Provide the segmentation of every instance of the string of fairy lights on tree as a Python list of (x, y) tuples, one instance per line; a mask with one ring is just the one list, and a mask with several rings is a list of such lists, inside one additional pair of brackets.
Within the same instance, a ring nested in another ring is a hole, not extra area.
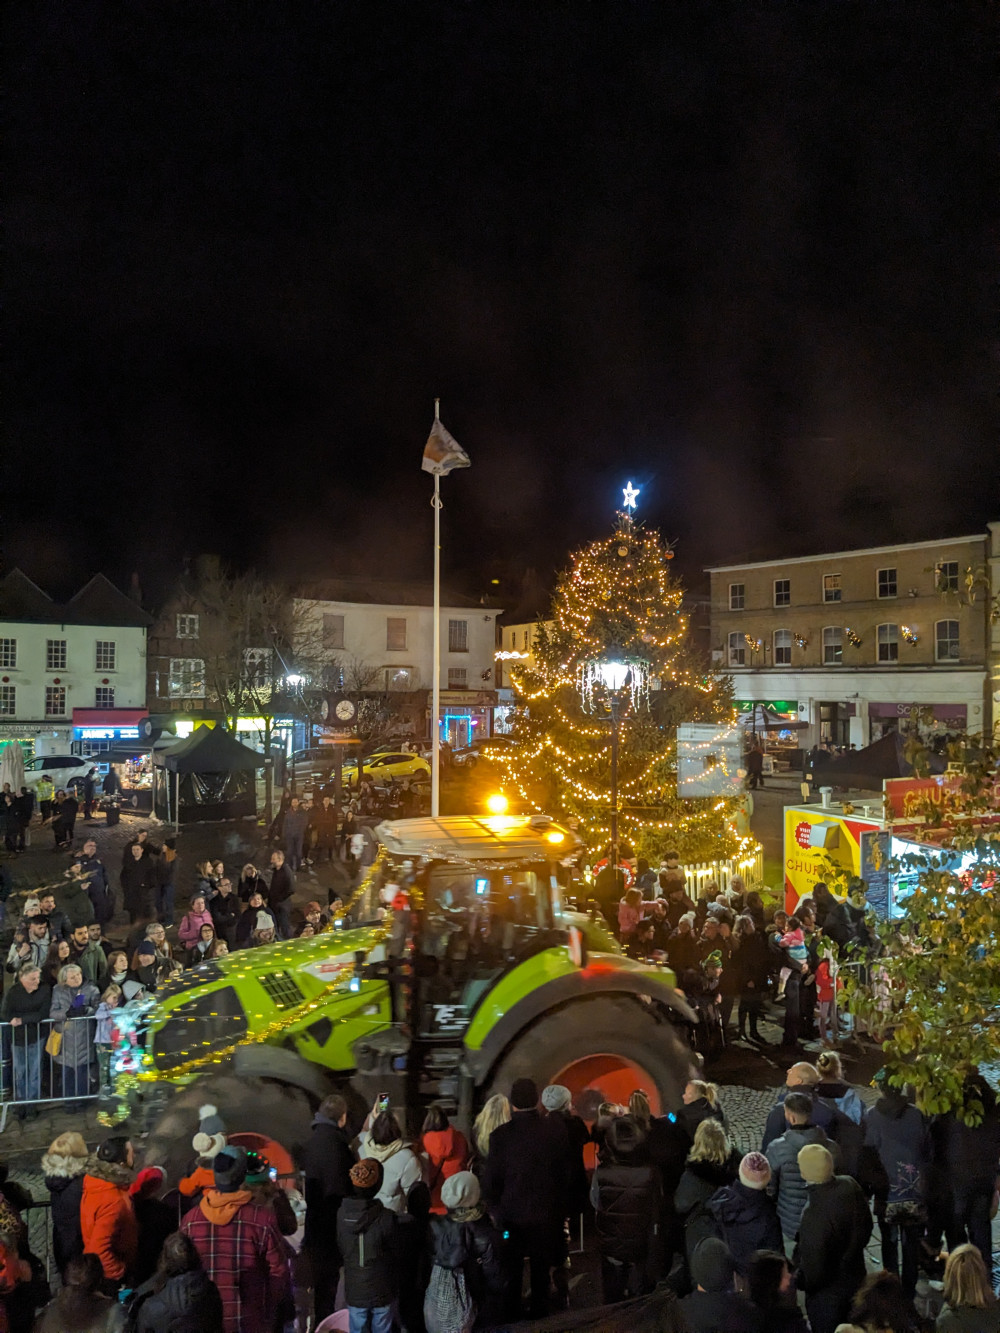
[(630, 485), (611, 535), (574, 552), (569, 567), (558, 578), (548, 622), (537, 631), (532, 662), (511, 664), (511, 677), (520, 702), (513, 716), (512, 744), (498, 755), (507, 792), (527, 808), (578, 820), (591, 849), (598, 852), (610, 833), (610, 725), (600, 717), (600, 684), (591, 665), (614, 648), (631, 664), (630, 687), (621, 707), (618, 776), (620, 833), (642, 856), (659, 856), (672, 845), (689, 861), (745, 856), (754, 844), (736, 833), (733, 820), (735, 801), (720, 798), (684, 799), (676, 791), (676, 728), (679, 723), (727, 721), (735, 717), (730, 680), (715, 674), (690, 641), (681, 585), (671, 574), (672, 550), (657, 531), (636, 523), (628, 511), (638, 494)]

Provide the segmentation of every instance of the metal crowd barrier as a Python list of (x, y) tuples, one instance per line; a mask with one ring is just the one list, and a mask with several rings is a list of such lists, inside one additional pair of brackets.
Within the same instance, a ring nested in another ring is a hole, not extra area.
[(0, 1134), (4, 1133), (10, 1112), (37, 1110), (47, 1106), (80, 1104), (96, 1099), (103, 1089), (108, 1088), (111, 1045), (97, 1042), (98, 1018), (93, 1015), (62, 1020), (46, 1020), (36, 1025), (15, 1024), (9, 1021), (0, 1023)]

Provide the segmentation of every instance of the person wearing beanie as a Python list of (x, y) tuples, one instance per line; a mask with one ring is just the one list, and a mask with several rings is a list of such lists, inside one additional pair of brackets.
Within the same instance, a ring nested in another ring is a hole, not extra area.
[(314, 1294), (314, 1319), (317, 1326), (335, 1310), (341, 1262), (337, 1244), (337, 1216), (343, 1200), (351, 1194), (353, 1188), (349, 1173), (356, 1160), (350, 1144), (352, 1136), (348, 1126), (348, 1104), (342, 1095), (334, 1093), (325, 1098), (313, 1119), (311, 1137), (304, 1149), (303, 1166), (306, 1215), (302, 1249), (311, 1262)]
[(266, 1156), (250, 1149), (247, 1153), (247, 1172), (245, 1182), (247, 1188), (251, 1191), (255, 1203), (272, 1211), (281, 1234), (286, 1237), (294, 1235), (298, 1229), (298, 1221), (287, 1193), (276, 1180), (271, 1179), (271, 1165)]
[(274, 918), (265, 910), (259, 910), (256, 914), (256, 922), (251, 935), (251, 943), (255, 945), (264, 945), (274, 943), (277, 937)]
[(138, 1239), (138, 1227), (129, 1192), (134, 1179), (134, 1147), (126, 1137), (115, 1136), (104, 1140), (95, 1154), (88, 1158), (84, 1175), (81, 1202), (81, 1232), (84, 1251), (96, 1255), (101, 1263), (103, 1275), (102, 1291), (113, 1298), (127, 1278), (136, 1258)]
[(58, 1271), (63, 1274), (69, 1261), (83, 1254), (80, 1208), (82, 1199), (83, 1180), (89, 1154), (85, 1141), (77, 1131), (62, 1133), (51, 1143), (41, 1162), (45, 1185), (50, 1195), (53, 1242), (53, 1257)]
[(400, 1248), (396, 1214), (385, 1207), (378, 1196), (383, 1184), (383, 1165), (376, 1157), (367, 1157), (356, 1163), (349, 1171), (352, 1194), (341, 1202), (337, 1215), (337, 1245), (343, 1263), (345, 1296), (350, 1313), (351, 1329), (369, 1328), (372, 1333), (391, 1333), (393, 1322), (393, 1307), (399, 1296), (399, 1280)]
[(444, 1109), (435, 1103), (428, 1108), (422, 1128), (421, 1144), (424, 1179), (430, 1192), (430, 1213), (445, 1214), (446, 1208), (441, 1196), (443, 1184), (453, 1175), (466, 1169), (470, 1158), (469, 1145), (464, 1135), (451, 1124)]
[(514, 1080), (510, 1092), (511, 1120), (494, 1129), (482, 1175), (483, 1192), (501, 1230), (509, 1233), (505, 1254), (508, 1281), (505, 1317), (513, 1322), (521, 1317), (521, 1288), (524, 1257), (529, 1258), (531, 1275), (530, 1317), (538, 1320), (548, 1314), (550, 1268), (561, 1261), (564, 1253), (563, 1224), (567, 1215), (572, 1164), (566, 1125), (560, 1116), (541, 1116), (538, 1107), (538, 1089), (532, 1078), (520, 1077)]
[(138, 1286), (152, 1277), (164, 1241), (177, 1228), (177, 1209), (170, 1207), (158, 1197), (165, 1180), (165, 1172), (160, 1166), (150, 1166), (140, 1170), (129, 1190), (138, 1228), (138, 1241), (137, 1254), (131, 1275), (132, 1285)]
[(198, 1158), (190, 1172), (179, 1181), (178, 1189), (183, 1198), (184, 1205), (188, 1207), (198, 1204), (205, 1190), (214, 1187), (213, 1160), (226, 1146), (227, 1142), (225, 1125), (214, 1104), (203, 1104), (199, 1110), (199, 1127), (192, 1140), (192, 1146)]
[(797, 1165), (806, 1190), (806, 1201), (798, 1230), (797, 1258), (799, 1287), (805, 1294), (806, 1311), (813, 1333), (833, 1333), (837, 1326), (848, 1319), (852, 1298), (865, 1276), (865, 1249), (873, 1228), (872, 1218), (864, 1192), (850, 1176), (836, 1174), (834, 1157), (827, 1147), (813, 1142), (800, 1148)]
[(604, 1155), (594, 1171), (589, 1198), (593, 1205), (601, 1262), (602, 1298), (605, 1305), (652, 1291), (657, 1276), (653, 1270), (653, 1260), (658, 1251), (657, 1243), (662, 1206), (660, 1172), (649, 1156), (646, 1128), (631, 1113), (613, 1118), (607, 1129)]
[(479, 1181), (470, 1171), (462, 1170), (448, 1177), (440, 1190), (445, 1213), (431, 1215), (429, 1242), (431, 1269), (423, 1310), (426, 1333), (447, 1333), (455, 1325), (442, 1319), (445, 1312), (453, 1308), (456, 1291), (460, 1303), (470, 1312), (476, 1327), (492, 1327), (502, 1319), (502, 1305), (506, 1284), (506, 1274), (501, 1259), (503, 1244), (501, 1236), (491, 1222), (482, 1201)]
[(585, 1122), (574, 1112), (570, 1090), (562, 1085), (552, 1084), (542, 1090), (541, 1103), (547, 1115), (560, 1117), (565, 1123), (570, 1152), (571, 1174), (568, 1198), (568, 1215), (572, 1229), (577, 1225), (576, 1221), (587, 1208), (589, 1192), (589, 1181), (583, 1153), (591, 1141), (590, 1132)]
[(797, 1234), (802, 1213), (806, 1204), (806, 1184), (801, 1175), (798, 1160), (801, 1149), (809, 1145), (820, 1145), (834, 1153), (839, 1164), (839, 1152), (824, 1130), (810, 1122), (814, 1101), (804, 1092), (790, 1091), (783, 1104), (786, 1127), (785, 1132), (770, 1144), (765, 1154), (770, 1165), (772, 1176), (768, 1191), (775, 1199), (784, 1237), (791, 1242)]
[(290, 1295), (289, 1272), (285, 1246), (272, 1212), (254, 1201), (252, 1192), (246, 1187), (247, 1155), (244, 1149), (230, 1145), (217, 1154), (212, 1161), (214, 1186), (206, 1190), (200, 1203), (183, 1217), (179, 1230), (191, 1239), (211, 1280), (216, 1284), (223, 1301), (223, 1333), (271, 1333)]
[(759, 1250), (782, 1251), (782, 1232), (774, 1201), (766, 1192), (771, 1179), (771, 1169), (767, 1159), (762, 1153), (752, 1152), (742, 1157), (737, 1181), (718, 1190), (708, 1201), (708, 1211), (714, 1219), (721, 1237), (729, 1248), (741, 1277), (747, 1275), (752, 1257)]
[(757, 1313), (747, 1298), (737, 1293), (734, 1288), (735, 1266), (733, 1257), (724, 1241), (710, 1236), (700, 1242), (691, 1259), (691, 1278), (695, 1289), (678, 1303), (689, 1333), (758, 1333)]

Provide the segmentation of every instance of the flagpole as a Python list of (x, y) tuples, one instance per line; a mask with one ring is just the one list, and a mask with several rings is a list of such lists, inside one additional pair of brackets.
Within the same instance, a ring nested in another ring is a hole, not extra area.
[[(431, 816), (437, 818), (440, 812), (440, 561), (440, 473), (434, 472), (434, 495), (432, 501), (434, 513), (433, 609), (432, 624), (433, 641), (432, 662), (431, 775)], [(440, 399), (435, 399), (435, 422), (439, 420)]]

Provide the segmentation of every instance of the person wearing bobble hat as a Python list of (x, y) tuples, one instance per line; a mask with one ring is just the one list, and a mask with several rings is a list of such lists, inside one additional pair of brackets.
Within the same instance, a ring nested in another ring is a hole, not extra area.
[(179, 1181), (178, 1188), (186, 1207), (197, 1206), (205, 1190), (214, 1187), (214, 1175), (212, 1164), (216, 1156), (226, 1148), (228, 1142), (224, 1123), (214, 1105), (205, 1103), (199, 1110), (199, 1127), (192, 1140), (192, 1146), (198, 1158), (191, 1172)]
[(731, 1252), (739, 1275), (746, 1277), (754, 1254), (760, 1250), (782, 1251), (782, 1232), (775, 1205), (766, 1191), (771, 1179), (771, 1166), (763, 1154), (755, 1151), (745, 1155), (740, 1162), (738, 1181), (720, 1188), (708, 1201), (708, 1209)]
[(446, 1211), (443, 1215), (432, 1215), (430, 1221), (430, 1254), (432, 1267), (424, 1304), (424, 1321), (428, 1333), (449, 1333), (457, 1326), (465, 1328), (491, 1328), (501, 1319), (506, 1276), (501, 1260), (502, 1238), (490, 1221), (482, 1202), (479, 1181), (470, 1171), (460, 1171), (446, 1178), (441, 1189), (441, 1200)]
[(865, 1249), (873, 1228), (872, 1218), (863, 1190), (850, 1176), (835, 1175), (833, 1155), (820, 1143), (811, 1143), (801, 1148), (797, 1157), (798, 1170), (806, 1186), (807, 1198), (799, 1227), (796, 1254), (798, 1265), (798, 1286), (805, 1294), (806, 1311), (813, 1333), (833, 1333), (839, 1323), (847, 1320), (853, 1295), (865, 1277)]
[(391, 1333), (393, 1322), (393, 1307), (399, 1295), (398, 1273), (399, 1261), (399, 1245), (396, 1214), (385, 1207), (377, 1196), (382, 1187), (383, 1171), (381, 1161), (370, 1157), (356, 1163), (349, 1172), (353, 1194), (341, 1203), (337, 1217), (337, 1242), (344, 1266), (344, 1289), (349, 1312), (351, 1333), (360, 1333), (367, 1328), (372, 1333)]

